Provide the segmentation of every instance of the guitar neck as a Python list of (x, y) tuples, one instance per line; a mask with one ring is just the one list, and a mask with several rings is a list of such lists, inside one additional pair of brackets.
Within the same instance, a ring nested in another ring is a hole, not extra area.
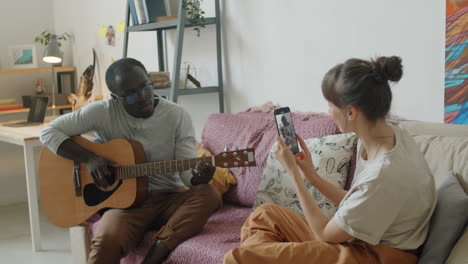
[(166, 161), (162, 161), (124, 166), (116, 168), (116, 176), (117, 180), (156, 175), (168, 173), (179, 172), (195, 168), (195, 167), (200, 161), (211, 164), (214, 167), (214, 160), (212, 156), (207, 157), (203, 157), (190, 159), (178, 160)]

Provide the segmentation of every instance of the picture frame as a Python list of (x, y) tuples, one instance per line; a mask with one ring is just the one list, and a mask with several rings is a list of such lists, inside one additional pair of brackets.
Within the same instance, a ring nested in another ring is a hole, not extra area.
[(24, 45), (21, 45), (9, 46), (10, 65), (11, 67), (16, 69), (33, 68), (37, 68), (38, 66), (37, 55), (36, 48), (34, 44), (28, 44)]

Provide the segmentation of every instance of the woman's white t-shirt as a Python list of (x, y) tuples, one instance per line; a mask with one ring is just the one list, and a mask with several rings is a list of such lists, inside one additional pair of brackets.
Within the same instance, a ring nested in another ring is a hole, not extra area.
[(426, 161), (412, 137), (405, 131), (398, 127), (391, 125), (395, 134), (395, 145), (393, 149), (374, 160), (363, 160), (361, 156), (363, 146), (358, 142), (356, 169), (351, 188), (341, 202), (334, 218), (339, 227), (354, 237), (373, 245), (382, 244), (405, 250), (417, 249), (425, 240), (428, 232), (430, 219), (436, 204), (436, 192), (434, 180)]

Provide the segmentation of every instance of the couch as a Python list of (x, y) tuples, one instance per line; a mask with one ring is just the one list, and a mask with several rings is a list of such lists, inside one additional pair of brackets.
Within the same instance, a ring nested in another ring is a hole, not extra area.
[[(252, 212), (251, 208), (254, 204), (258, 185), (260, 181), (267, 156), (274, 141), (277, 133), (272, 113), (254, 112), (245, 112), (236, 114), (217, 114), (211, 115), (205, 125), (202, 136), (202, 146), (213, 153), (218, 153), (223, 151), (225, 147), (234, 148), (256, 147), (256, 154), (257, 166), (250, 168), (239, 168), (231, 170), (239, 183), (231, 187), (223, 196), (224, 206), (214, 214), (200, 233), (178, 246), (170, 256), (166, 263), (221, 263), (224, 255), (227, 251), (239, 245), (240, 239), (240, 229), (247, 216)], [(436, 182), (448, 174), (448, 170), (454, 170), (464, 177), (459, 179), (468, 194), (468, 126), (439, 124), (413, 121), (404, 121), (398, 124), (408, 130), (414, 137), (424, 153), (433, 172)], [(318, 137), (340, 133), (338, 128), (328, 114), (318, 113), (293, 113), (293, 122), (297, 132), (305, 138)], [(89, 250), (89, 240), (99, 221), (96, 217), (89, 225), (70, 228), (70, 234), (73, 263), (85, 263)], [(140, 263), (155, 240), (155, 232), (148, 232), (138, 247), (121, 261), (121, 263)], [(463, 259), (468, 259), (468, 230), (466, 230), (453, 249), (447, 264), (458, 263)], [(351, 164), (348, 175), (347, 189), (353, 172), (354, 164)], [(448, 153), (443, 153), (438, 149), (441, 145)]]

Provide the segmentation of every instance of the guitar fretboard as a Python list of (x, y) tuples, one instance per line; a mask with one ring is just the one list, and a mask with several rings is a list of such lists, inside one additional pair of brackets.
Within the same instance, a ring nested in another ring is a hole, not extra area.
[(195, 167), (200, 161), (208, 163), (214, 166), (213, 161), (213, 157), (204, 157), (189, 159), (181, 160), (163, 161), (132, 165), (128, 166), (123, 166), (116, 169), (116, 178), (119, 180), (139, 177), (156, 175), (168, 173), (179, 172), (195, 168)]

